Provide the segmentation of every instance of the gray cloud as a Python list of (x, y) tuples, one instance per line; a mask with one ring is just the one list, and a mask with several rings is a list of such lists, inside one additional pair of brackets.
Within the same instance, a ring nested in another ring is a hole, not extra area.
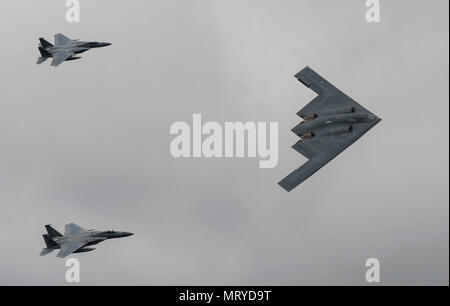
[[(65, 263), (52, 255), (41, 257), (43, 224), (51, 223), (60, 230), (69, 221), (88, 228), (114, 228), (135, 232), (135, 236), (99, 245), (95, 252), (80, 255), (83, 284), (137, 284), (141, 285), (190, 284), (247, 285), (364, 284), (365, 260), (370, 257), (380, 258), (383, 284), (448, 284), (448, 1), (382, 1), (381, 24), (367, 24), (364, 19), (365, 7), (363, 1), (198, 1), (82, 1), (82, 23), (74, 25), (64, 22), (65, 5), (43, 0), (37, 5), (8, 0), (0, 4), (0, 21), (15, 27), (0, 27), (3, 40), (0, 103), (0, 201), (3, 207), (0, 217), (0, 284), (64, 284)], [(289, 130), (300, 121), (295, 113), (315, 95), (295, 80), (292, 75), (308, 64), (384, 120), (346, 152), (290, 194), (281, 189), (276, 183), (305, 160), (289, 147), (297, 140)], [(279, 164), (275, 169), (258, 169), (258, 159), (173, 159), (169, 153), (169, 126), (176, 121), (191, 121), (193, 112), (202, 113), (204, 121), (280, 121)], [(65, 63), (55, 70), (47, 64), (36, 66), (38, 36), (50, 37), (58, 31), (74, 38), (110, 41), (113, 46), (86, 53), (80, 61)]]

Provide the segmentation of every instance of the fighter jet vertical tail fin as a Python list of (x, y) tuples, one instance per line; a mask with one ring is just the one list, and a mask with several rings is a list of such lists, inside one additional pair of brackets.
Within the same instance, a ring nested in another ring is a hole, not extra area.
[(52, 44), (43, 38), (39, 38), (39, 40), (41, 44), (42, 47), (47, 49), (48, 48), (53, 47), (53, 44)]
[(57, 243), (50, 239), (48, 235), (46, 234), (44, 234), (43, 237), (46, 244), (46, 248), (42, 249), (40, 256), (42, 256), (46, 255), (50, 253), (54, 250), (60, 247), (59, 246)]
[(50, 238), (47, 234), (44, 234), (43, 237), (46, 244), (46, 247), (49, 248), (57, 248), (58, 246), (58, 244), (51, 239)]
[(48, 51), (41, 47), (38, 48), (41, 55), (41, 57), (46, 58), (52, 57), (52, 53), (51, 55)]
[(53, 56), (48, 52), (48, 51), (41, 47), (38, 48), (41, 55), (42, 56), (38, 58), (37, 63), (37, 64), (41, 64), (47, 60), (49, 58)]
[[(49, 238), (59, 237), (63, 236), (62, 234), (57, 231), (49, 225), (45, 225), (48, 235)], [(45, 237), (44, 238), (45, 240)]]

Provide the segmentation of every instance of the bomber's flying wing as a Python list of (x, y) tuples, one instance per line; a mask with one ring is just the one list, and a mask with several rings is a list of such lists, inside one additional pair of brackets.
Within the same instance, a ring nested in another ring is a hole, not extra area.
[(61, 45), (65, 45), (72, 41), (71, 39), (64, 35), (60, 33), (56, 34), (54, 36), (55, 45), (59, 46)]
[(295, 75), (298, 80), (318, 94), (319, 95), (298, 112), (297, 115), (303, 118), (307, 115), (313, 113), (320, 115), (324, 113), (328, 113), (334, 109), (335, 109), (347, 106), (351, 106), (355, 107), (355, 111), (361, 111), (373, 114), (335, 87), (309, 67), (305, 67), (304, 69)]
[(74, 54), (73, 52), (69, 51), (58, 51), (53, 54), (53, 59), (51, 65), (51, 66), (55, 66), (55, 67), (59, 65)]
[[(325, 135), (313, 137), (310, 139), (299, 141), (292, 147), (310, 160), (294, 171), (281, 181), (279, 183), (285, 190), (290, 191), (312, 175), (338, 155), (362, 136), (381, 120), (359, 104), (331, 84), (310, 68), (306, 67), (295, 76), (298, 80), (318, 94), (319, 95), (297, 113), (300, 117), (305, 118), (309, 115), (323, 116), (334, 113), (339, 109), (351, 108), (351, 112), (356, 112), (374, 116), (377, 120), (364, 124), (353, 124), (351, 133), (344, 133), (327, 136)], [(300, 124), (291, 130), (295, 133)]]
[(88, 231), (84, 229), (77, 225), (73, 223), (71, 223), (65, 225), (65, 231), (64, 236), (72, 236), (81, 234), (86, 232)]
[(57, 257), (63, 258), (69, 255), (86, 245), (86, 243), (75, 241), (69, 241), (69, 242), (62, 244), (59, 252), (57, 255)]

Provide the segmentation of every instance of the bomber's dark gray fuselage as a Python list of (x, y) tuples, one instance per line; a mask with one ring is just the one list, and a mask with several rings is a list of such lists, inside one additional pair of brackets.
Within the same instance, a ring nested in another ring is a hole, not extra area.
[(353, 125), (358, 124), (363, 124), (371, 122), (378, 119), (376, 116), (362, 112), (352, 112), (348, 113), (339, 113), (331, 115), (322, 116), (309, 120), (304, 121), (295, 127), (292, 131), (296, 134), (301, 137), (304, 135), (312, 134), (311, 137), (322, 135), (330, 135), (337, 134), (341, 132), (350, 131), (353, 129)]

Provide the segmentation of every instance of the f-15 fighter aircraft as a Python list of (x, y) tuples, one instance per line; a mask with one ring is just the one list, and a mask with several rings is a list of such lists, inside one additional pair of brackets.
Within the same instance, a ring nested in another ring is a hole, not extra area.
[(79, 54), (94, 48), (104, 47), (111, 45), (111, 43), (103, 42), (89, 42), (85, 41), (73, 40), (59, 33), (59, 34), (54, 35), (54, 45), (47, 41), (43, 38), (39, 38), (40, 44), (38, 48), (40, 52), (41, 56), (37, 59), (37, 64), (40, 64), (44, 62), (49, 58), (53, 58), (51, 65), (56, 66), (60, 65), (63, 62), (82, 58), (75, 55)]
[(60, 250), (56, 257), (63, 258), (73, 253), (77, 253), (93, 251), (95, 249), (87, 247), (89, 246), (95, 245), (108, 239), (127, 237), (134, 234), (127, 232), (119, 232), (110, 230), (104, 231), (86, 230), (73, 223), (69, 224), (65, 225), (65, 231), (63, 235), (49, 225), (46, 225), (47, 234), (42, 235), (46, 244), (46, 248), (42, 249), (40, 256), (46, 255), (57, 249)]

